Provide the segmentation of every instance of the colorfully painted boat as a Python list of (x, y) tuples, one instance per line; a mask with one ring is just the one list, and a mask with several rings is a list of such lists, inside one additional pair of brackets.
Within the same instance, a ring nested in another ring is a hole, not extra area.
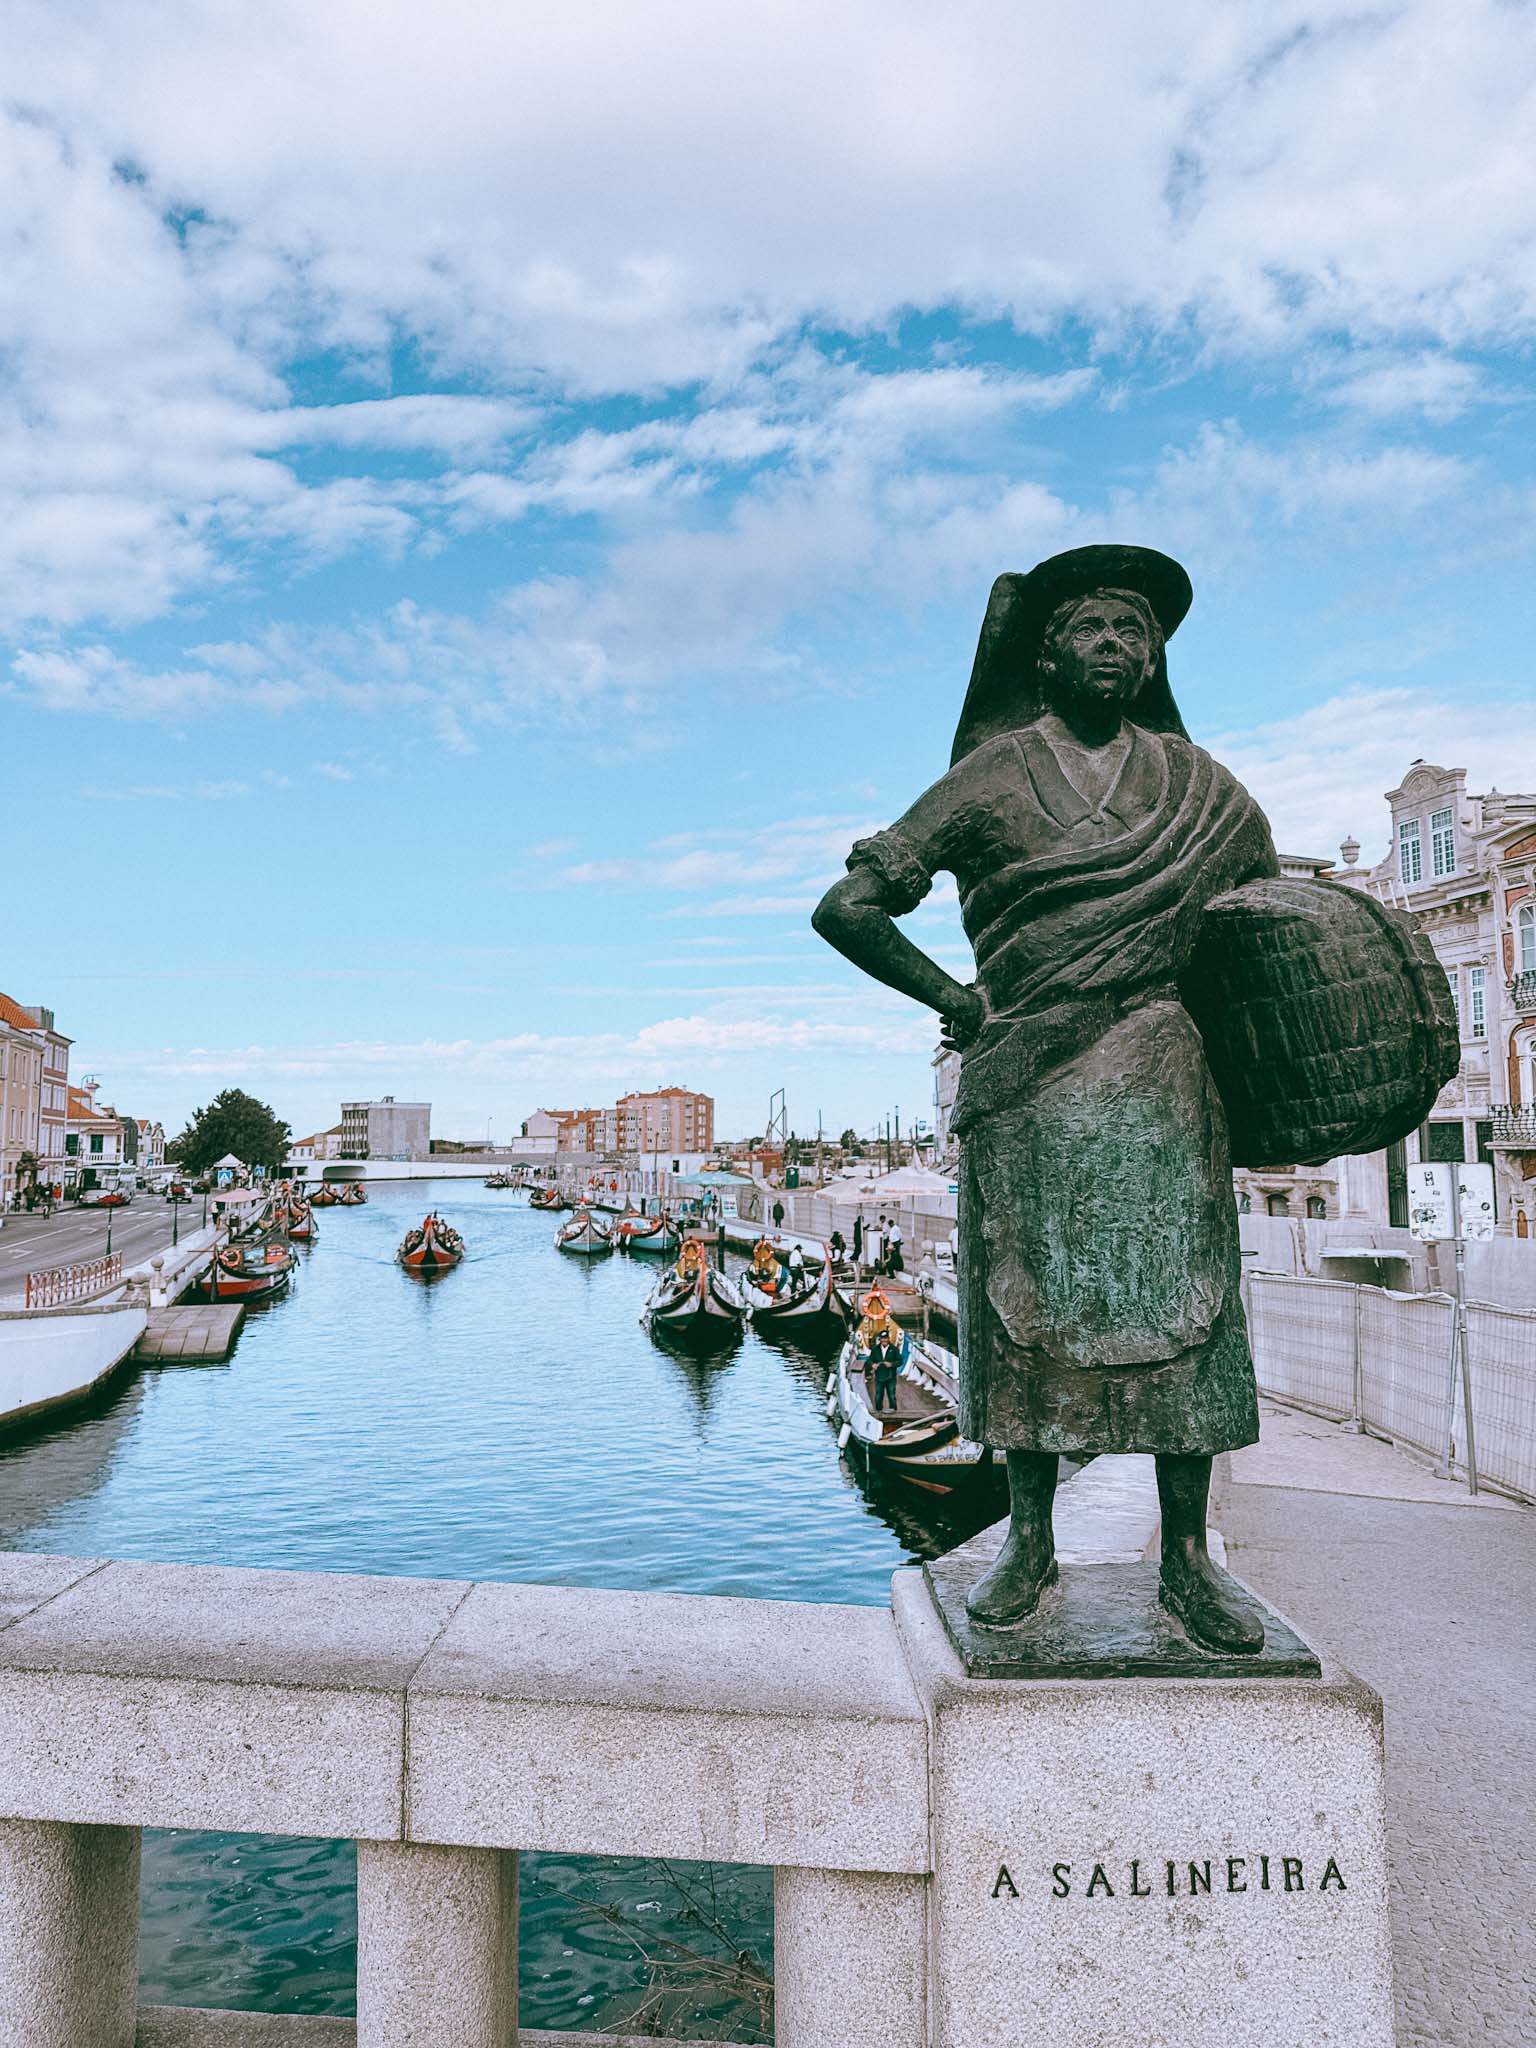
[(614, 1227), (615, 1243), (620, 1250), (675, 1255), (681, 1248), (681, 1235), (677, 1227), (665, 1213), (647, 1216), (631, 1215), (620, 1218)]
[(791, 1268), (788, 1251), (764, 1236), (754, 1245), (752, 1261), (740, 1278), (741, 1290), (755, 1326), (808, 1321), (814, 1318), (845, 1322), (834, 1298), (833, 1261), (828, 1247), (822, 1245), (822, 1262), (818, 1270), (803, 1269), (797, 1276)]
[(437, 1273), (456, 1265), (464, 1258), (465, 1248), (462, 1236), (434, 1212), (429, 1212), (422, 1224), (409, 1232), (399, 1248), (397, 1256), (406, 1269), (422, 1274)]
[(343, 1184), (339, 1190), (338, 1201), (341, 1206), (358, 1206), (366, 1204), (368, 1198), (363, 1184), (357, 1180)]
[(699, 1342), (722, 1342), (739, 1333), (745, 1321), (746, 1305), (733, 1279), (710, 1265), (704, 1246), (692, 1238), (683, 1244), (676, 1263), (663, 1270), (645, 1305), (641, 1319), (652, 1332)]
[(571, 1205), (558, 1187), (550, 1186), (545, 1188), (533, 1188), (530, 1197), (530, 1208), (556, 1213), (563, 1210)]
[(287, 1235), (291, 1241), (311, 1242), (318, 1236), (318, 1230), (310, 1203), (300, 1197), (295, 1197), (287, 1204)]
[(288, 1285), (296, 1257), (282, 1236), (266, 1235), (221, 1246), (197, 1292), (207, 1301), (247, 1301), (275, 1295)]
[(336, 1206), (341, 1202), (343, 1196), (332, 1186), (322, 1182), (307, 1198), (311, 1207), (316, 1208)]
[[(828, 1412), (837, 1424), (839, 1450), (858, 1449), (873, 1466), (933, 1491), (948, 1492), (990, 1472), (995, 1454), (961, 1436), (958, 1421), (958, 1386), (954, 1370), (940, 1352), (897, 1325), (883, 1296), (877, 1288), (862, 1297), (860, 1321), (841, 1350), (828, 1384)], [(901, 1360), (895, 1383), (896, 1408), (874, 1406), (876, 1391), (869, 1354), (875, 1335), (888, 1332), (900, 1342)]]
[(559, 1251), (587, 1256), (601, 1256), (612, 1252), (614, 1248), (613, 1236), (610, 1229), (598, 1221), (587, 1208), (581, 1207), (571, 1221), (557, 1231), (554, 1241), (555, 1246)]

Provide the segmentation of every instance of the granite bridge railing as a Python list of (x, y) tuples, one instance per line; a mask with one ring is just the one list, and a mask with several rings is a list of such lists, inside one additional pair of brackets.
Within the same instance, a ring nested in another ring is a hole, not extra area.
[[(773, 1868), (774, 2037), (779, 2048), (996, 2048), (1154, 2037), (1131, 2007), (1152, 1997), (1163, 2038), (1195, 2048), (1299, 2048), (1325, 2037), (1390, 2048), (1391, 2010), (1379, 1706), (1326, 1656), (1319, 1676), (1205, 1677), (1183, 1652), (1178, 1676), (969, 1678), (922, 1573), (898, 1571), (889, 1608), (0, 1554), (0, 2042), (7, 2048), (516, 2048), (518, 1852), (713, 1860)], [(356, 2020), (138, 2006), (140, 1831), (147, 1827), (357, 1841)], [(1123, 1596), (1155, 1615), (1156, 1496), (1148, 1460), (1109, 1458), (1058, 1490), (1056, 1528), (1064, 1597), (1082, 1567), (1108, 1567)], [(618, 2036), (523, 2033), (524, 2048), (614, 2048)], [(996, 1546), (995, 1530), (944, 1564)]]

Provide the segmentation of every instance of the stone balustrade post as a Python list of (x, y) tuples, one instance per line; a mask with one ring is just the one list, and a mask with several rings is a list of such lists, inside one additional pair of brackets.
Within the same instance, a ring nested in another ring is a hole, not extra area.
[(927, 1879), (917, 1876), (780, 1867), (774, 1872), (774, 2003), (776, 2048), (925, 2048), (927, 2037)]
[(140, 1833), (136, 1828), (0, 1819), (0, 2041), (7, 2048), (133, 2048), (136, 2024), (138, 1908)]
[(165, 1261), (163, 1255), (157, 1255), (150, 1260), (151, 1276), (149, 1295), (151, 1307), (163, 1307), (166, 1303), (166, 1296), (164, 1271)]
[(357, 2048), (517, 2048), (517, 1854), (512, 1851), (439, 1847), (397, 1842), (358, 1841)]

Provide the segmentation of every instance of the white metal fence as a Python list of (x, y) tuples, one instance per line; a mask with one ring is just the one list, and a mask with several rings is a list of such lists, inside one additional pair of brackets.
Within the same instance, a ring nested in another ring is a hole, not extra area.
[[(1255, 1273), (1244, 1280), (1259, 1387), (1274, 1397), (1337, 1419), (1353, 1419), (1374, 1432), (1440, 1459), (1451, 1445), (1457, 1464), (1464, 1463), (1466, 1427), (1460, 1389), (1452, 1370), (1455, 1305), (1446, 1295), (1403, 1295), (1367, 1285)], [(1536, 1499), (1536, 1313), (1471, 1304), (1467, 1311), (1476, 1463), (1480, 1480), (1521, 1498)]]

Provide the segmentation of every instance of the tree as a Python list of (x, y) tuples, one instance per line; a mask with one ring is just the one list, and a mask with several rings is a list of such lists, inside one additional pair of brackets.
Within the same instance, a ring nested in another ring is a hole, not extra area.
[(858, 1137), (853, 1127), (848, 1127), (842, 1133), (839, 1140), (840, 1148), (847, 1152), (855, 1152), (858, 1148)]
[(224, 1155), (232, 1154), (248, 1166), (261, 1166), (274, 1171), (281, 1167), (292, 1140), (288, 1124), (279, 1120), (270, 1107), (239, 1089), (225, 1089), (206, 1108), (197, 1108), (185, 1129), (166, 1147), (166, 1156), (194, 1175), (203, 1173)]
[(34, 1151), (28, 1149), (22, 1151), (16, 1161), (16, 1174), (18, 1193), (22, 1192), (24, 1181), (26, 1195), (34, 1196), (42, 1165)]

